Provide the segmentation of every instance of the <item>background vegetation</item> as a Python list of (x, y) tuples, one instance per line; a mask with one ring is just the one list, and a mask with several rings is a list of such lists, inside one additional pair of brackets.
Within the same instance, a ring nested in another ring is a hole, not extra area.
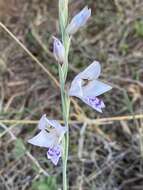
[[(87, 4), (92, 8), (92, 16), (86, 28), (78, 32), (73, 40), (70, 52), (70, 68), (68, 81), (70, 82), (76, 74), (88, 65), (95, 59), (100, 61), (102, 65), (102, 74), (101, 79), (109, 83), (113, 86), (113, 90), (106, 94), (103, 98), (107, 106), (103, 114), (99, 114), (77, 100), (72, 103), (71, 115), (70, 136), (69, 178), (71, 190), (143, 190), (143, 184), (143, 103), (143, 0), (72, 0), (70, 3), (70, 16), (74, 15), (83, 7)], [(52, 35), (58, 35), (58, 21), (57, 0), (0, 0), (0, 21), (5, 25), (0, 25), (0, 190), (48, 190), (47, 185), (50, 190), (56, 190), (61, 187), (61, 165), (55, 167), (46, 159), (45, 150), (27, 144), (27, 140), (37, 132), (36, 122), (44, 112), (51, 118), (61, 119), (60, 100), (60, 93), (57, 83), (57, 66), (52, 54)], [(8, 34), (4, 27), (7, 27), (14, 35)], [(19, 44), (19, 39), (24, 45)], [(54, 177), (46, 177), (51, 174)]]

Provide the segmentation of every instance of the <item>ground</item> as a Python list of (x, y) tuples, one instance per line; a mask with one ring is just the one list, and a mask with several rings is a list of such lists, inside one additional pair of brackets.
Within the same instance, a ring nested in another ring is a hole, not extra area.
[[(70, 18), (78, 12), (83, 7), (87, 4), (92, 8), (92, 16), (87, 25), (74, 36), (69, 58), (69, 73), (68, 77), (67, 88), (75, 75), (86, 67), (95, 59), (101, 62), (102, 68), (102, 73), (100, 79), (108, 83), (113, 86), (113, 90), (101, 97), (105, 101), (106, 107), (103, 114), (98, 114), (79, 100), (74, 98), (71, 105), (70, 124), (70, 149), (68, 165), (68, 171), (70, 190), (143, 190), (143, 122), (142, 118), (143, 108), (143, 0), (72, 0), (69, 6)], [(26, 1), (22, 0), (0, 0), (0, 21), (4, 24), (0, 26), (0, 134), (0, 189), (3, 190), (47, 190), (47, 185), (50, 190), (58, 189), (62, 187), (61, 178), (62, 173), (61, 162), (57, 167), (53, 167), (49, 160), (46, 159), (45, 150), (30, 145), (26, 142), (32, 136), (37, 133), (36, 122), (44, 112), (51, 118), (62, 120), (62, 115), (60, 107), (60, 92), (58, 86), (58, 76), (57, 65), (52, 54), (52, 35), (58, 36), (58, 13), (57, 0), (50, 1), (46, 0), (41, 1), (37, 0)], [(12, 121), (17, 119), (19, 123)], [(18, 39), (23, 45), (19, 44)], [(54, 177), (45, 177), (49, 175)], [(11, 32), (10, 34), (6, 28)]]

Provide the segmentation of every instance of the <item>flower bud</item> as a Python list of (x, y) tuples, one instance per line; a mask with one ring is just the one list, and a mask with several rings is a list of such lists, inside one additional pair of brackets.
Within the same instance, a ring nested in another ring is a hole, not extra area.
[(70, 23), (67, 27), (67, 32), (69, 35), (73, 35), (80, 27), (84, 26), (91, 15), (91, 9), (88, 9), (87, 5), (86, 7), (81, 10), (78, 14), (74, 16)]
[(52, 38), (54, 38), (53, 49), (53, 53), (55, 57), (55, 58), (59, 63), (63, 63), (65, 59), (65, 50), (63, 45), (60, 40), (55, 37)]

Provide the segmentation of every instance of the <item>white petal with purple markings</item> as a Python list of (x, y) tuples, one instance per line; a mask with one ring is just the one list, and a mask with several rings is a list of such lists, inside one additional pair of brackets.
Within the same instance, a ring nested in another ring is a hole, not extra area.
[(112, 87), (111, 86), (97, 80), (101, 72), (101, 67), (99, 62), (95, 61), (90, 65), (83, 71), (76, 76), (73, 80), (71, 84), (71, 86), (69, 90), (69, 95), (71, 96), (75, 96), (79, 98), (94, 109), (100, 112), (102, 112), (102, 108), (106, 107), (105, 106), (103, 102), (96, 97), (112, 89)]
[(42, 130), (35, 136), (32, 139), (28, 140), (28, 144), (29, 143), (36, 146), (48, 148), (47, 156), (56, 166), (61, 156), (61, 141), (64, 135), (67, 131), (67, 127), (64, 127), (61, 125), (55, 120), (50, 120), (45, 116), (47, 115), (43, 115), (40, 120), (38, 125), (38, 129)]
[(101, 113), (102, 113), (102, 108), (105, 108), (105, 106), (104, 102), (96, 97), (87, 97), (85, 98), (81, 98), (83, 101), (84, 102), (90, 106), (97, 111)]
[(51, 160), (55, 166), (56, 165), (57, 165), (60, 158), (62, 154), (62, 149), (60, 145), (58, 145), (52, 148), (49, 148), (49, 149), (47, 153), (47, 158)]

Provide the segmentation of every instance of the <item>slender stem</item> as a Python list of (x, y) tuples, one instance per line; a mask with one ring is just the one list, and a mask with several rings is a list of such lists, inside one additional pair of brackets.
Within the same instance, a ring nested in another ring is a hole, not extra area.
[(69, 124), (68, 122), (69, 118), (70, 102), (68, 94), (66, 91), (65, 86), (68, 70), (68, 56), (70, 43), (70, 39), (67, 33), (66, 34), (66, 29), (68, 18), (68, 0), (59, 0), (59, 22), (61, 35), (63, 46), (64, 44), (65, 52), (65, 63), (64, 61), (63, 65), (59, 65), (59, 74), (61, 90), (62, 109), (64, 122), (66, 127), (68, 128), (68, 132), (65, 135), (63, 139), (63, 153), (62, 157), (63, 163), (63, 190), (67, 190), (68, 189), (67, 178), (67, 162), (68, 158), (69, 140)]
[(63, 154), (62, 158), (63, 162), (63, 190), (67, 190), (68, 186), (67, 188), (67, 165), (68, 155), (69, 139), (69, 130), (68, 126), (69, 114), (69, 109), (70, 105), (69, 102), (69, 98), (65, 90), (65, 86), (64, 77), (63, 71), (60, 65), (59, 66), (59, 75), (61, 87), (61, 91), (62, 107), (63, 117), (65, 125), (68, 129), (68, 130), (63, 139)]

